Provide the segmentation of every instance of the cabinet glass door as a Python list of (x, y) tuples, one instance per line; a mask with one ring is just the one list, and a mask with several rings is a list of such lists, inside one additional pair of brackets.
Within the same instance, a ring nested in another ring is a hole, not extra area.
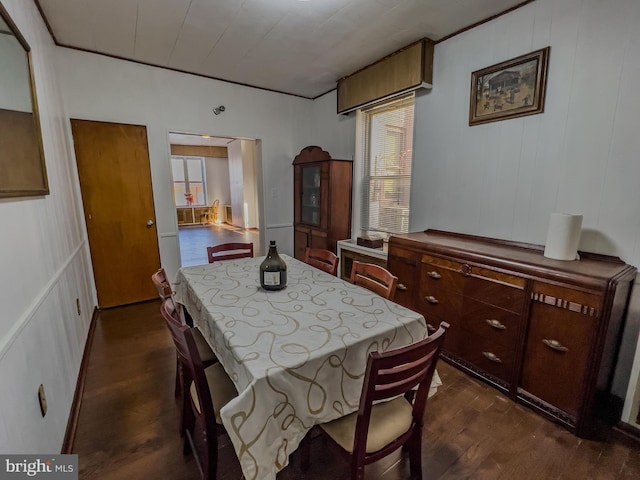
[(321, 169), (319, 165), (302, 167), (302, 187), (301, 210), (301, 222), (313, 225), (320, 225), (320, 208), (321, 202), (320, 193)]

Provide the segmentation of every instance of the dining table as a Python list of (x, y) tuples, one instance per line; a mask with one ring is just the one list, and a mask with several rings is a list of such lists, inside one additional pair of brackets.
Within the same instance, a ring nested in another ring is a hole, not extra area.
[[(315, 425), (333, 420), (357, 410), (369, 353), (397, 348), (424, 339), (428, 334), (426, 319), (420, 314), (287, 255), (280, 254), (287, 266), (287, 284), (283, 290), (267, 291), (260, 287), (259, 267), (265, 257), (242, 258), (180, 268), (175, 283), (176, 300), (183, 305), (213, 350), (238, 391), (238, 396), (221, 409), (221, 419), (233, 445), (246, 480), (273, 480), (284, 467), (308, 431)], [(441, 383), (436, 371), (431, 385), (430, 396)]]

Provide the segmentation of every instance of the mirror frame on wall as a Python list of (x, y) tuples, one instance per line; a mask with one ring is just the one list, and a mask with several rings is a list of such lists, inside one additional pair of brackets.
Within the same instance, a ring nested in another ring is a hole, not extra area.
[(0, 106), (0, 127), (4, 134), (0, 139), (0, 198), (11, 197), (40, 196), (50, 194), (49, 190), (42, 139), (42, 134), (38, 110), (30, 47), (5, 8), (0, 1), (0, 16), (11, 32), (0, 32), (1, 35), (12, 33), (24, 50), (27, 74), (23, 81), (29, 84), (31, 111), (27, 112), (5, 109)]

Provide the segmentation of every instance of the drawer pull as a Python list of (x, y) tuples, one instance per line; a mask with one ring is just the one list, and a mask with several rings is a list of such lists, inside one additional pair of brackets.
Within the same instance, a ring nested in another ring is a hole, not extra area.
[(430, 333), (435, 332), (437, 330), (436, 327), (435, 327), (429, 323), (427, 323), (427, 331)]
[(429, 276), (434, 279), (440, 279), (441, 277), (441, 275), (436, 271), (431, 271), (427, 273), (428, 275)]
[(569, 349), (561, 344), (559, 341), (551, 339), (543, 339), (542, 342), (547, 346), (555, 350), (563, 352), (567, 352)]
[(506, 326), (499, 321), (495, 319), (485, 319), (486, 323), (490, 326), (496, 329), (501, 330), (506, 330)]
[(428, 303), (434, 304), (438, 304), (440, 302), (433, 296), (426, 296), (425, 298)]
[(482, 352), (483, 356), (489, 360), (496, 363), (502, 363), (502, 360), (493, 353), (491, 352)]
[(398, 290), (403, 291), (407, 291), (408, 289), (404, 284), (400, 283), (398, 283), (396, 287), (397, 289)]
[(472, 267), (468, 264), (462, 264), (460, 268), (461, 273), (465, 276), (470, 276), (472, 271)]

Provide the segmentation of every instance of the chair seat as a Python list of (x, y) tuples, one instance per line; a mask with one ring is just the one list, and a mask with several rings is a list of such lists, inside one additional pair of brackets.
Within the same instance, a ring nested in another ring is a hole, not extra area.
[[(367, 437), (366, 452), (371, 453), (379, 450), (410, 429), (412, 422), (412, 405), (403, 397), (399, 397), (390, 401), (373, 405), (369, 429)], [(319, 425), (329, 436), (345, 450), (351, 453), (353, 449), (358, 411), (348, 415), (327, 423)]]
[(192, 330), (194, 340), (201, 360), (204, 365), (207, 366), (217, 362), (217, 358), (215, 354), (201, 332), (196, 326)]
[[(230, 401), (237, 396), (237, 392), (232, 381), (219, 362), (205, 369), (205, 373), (207, 380), (213, 405), (216, 421), (216, 423), (221, 424), (220, 410)], [(196, 390), (195, 383), (191, 383), (190, 392), (197, 411), (201, 413)]]

